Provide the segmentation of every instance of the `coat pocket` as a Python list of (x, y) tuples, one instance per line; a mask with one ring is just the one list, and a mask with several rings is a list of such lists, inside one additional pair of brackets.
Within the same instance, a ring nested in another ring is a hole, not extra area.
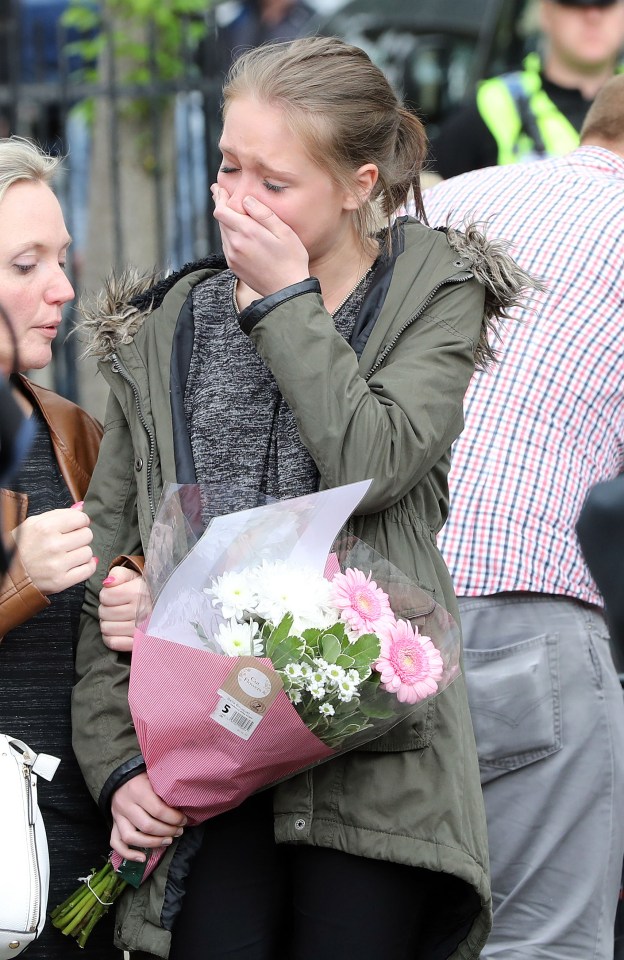
[(558, 634), (545, 634), (517, 643), (491, 650), (464, 649), (464, 663), (469, 703), (477, 745), (482, 784), (550, 755), (561, 748), (561, 721)]

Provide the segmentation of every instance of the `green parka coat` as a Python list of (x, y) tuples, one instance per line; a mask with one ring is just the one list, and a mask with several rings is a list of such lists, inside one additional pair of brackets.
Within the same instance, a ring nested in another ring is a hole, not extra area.
[[(517, 299), (526, 280), (502, 249), (492, 249), (476, 231), (445, 234), (406, 218), (398, 222), (393, 252), (366, 299), (350, 346), (336, 331), (313, 278), (251, 305), (240, 318), (294, 414), (302, 440), (316, 462), (322, 485), (330, 487), (371, 477), (375, 480), (352, 523), (354, 532), (400, 568), (457, 618), (457, 608), (449, 575), (435, 543), (447, 515), (449, 450), (463, 426), (462, 401), (479, 355), (487, 351), (486, 326)], [(185, 353), (192, 338), (192, 288), (222, 265), (206, 265), (167, 280), (145, 295), (140, 284), (131, 291), (112, 288), (85, 327), (91, 329), (101, 369), (111, 388), (100, 455), (84, 507), (91, 519), (100, 572), (88, 582), (77, 656), (77, 682), (73, 698), (74, 747), (91, 792), (108, 815), (111, 792), (144, 768), (127, 703), (130, 656), (106, 649), (99, 634), (98, 597), (102, 579), (115, 556), (145, 554), (154, 514), (164, 482), (191, 482), (192, 465), (181, 462), (179, 436), (185, 429), (183, 410)], [(431, 930), (418, 958), (478, 958), (491, 923), (486, 830), (475, 747), (463, 677), (385, 737), (285, 782), (274, 790), (275, 835), (278, 842), (320, 845), (363, 856), (428, 868), (447, 880), (430, 905)], [(127, 890), (118, 910), (117, 945), (167, 958), (170, 933), (196, 827), (171, 846), (153, 875), (138, 891)], [(416, 617), (424, 611), (402, 611)]]

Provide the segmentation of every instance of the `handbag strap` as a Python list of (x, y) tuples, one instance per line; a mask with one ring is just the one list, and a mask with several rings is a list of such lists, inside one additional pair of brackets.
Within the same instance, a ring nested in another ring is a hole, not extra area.
[(0, 734), (0, 738), (4, 740), (9, 749), (19, 754), (22, 761), (31, 767), (33, 773), (48, 781), (52, 780), (60, 763), (60, 758), (55, 757), (44, 753), (37, 754), (25, 743), (17, 738), (2, 734)]

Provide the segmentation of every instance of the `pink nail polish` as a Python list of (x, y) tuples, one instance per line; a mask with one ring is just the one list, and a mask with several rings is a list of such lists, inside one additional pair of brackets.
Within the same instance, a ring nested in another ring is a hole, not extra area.
[(82, 500), (72, 504), (71, 509), (81, 509), (84, 503), (84, 500)]
[(116, 582), (116, 578), (113, 576), (108, 575), (103, 581), (102, 580), (103, 585), (111, 585), (111, 584)]

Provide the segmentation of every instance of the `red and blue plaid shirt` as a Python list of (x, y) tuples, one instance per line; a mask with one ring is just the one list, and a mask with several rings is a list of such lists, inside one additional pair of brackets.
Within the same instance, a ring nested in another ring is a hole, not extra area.
[(547, 291), (536, 295), (531, 308), (505, 327), (499, 363), (491, 371), (475, 374), (465, 399), (465, 430), (454, 446), (450, 479), (451, 505), (449, 519), (439, 541), (459, 596), (487, 595), (505, 591), (528, 591), (565, 595), (600, 605), (601, 598), (585, 564), (575, 534), (575, 523), (589, 487), (624, 470), (624, 158), (599, 147), (581, 147), (563, 158), (477, 171), (441, 183), (425, 193), (426, 212), (432, 226), (471, 220), (487, 222), (487, 237), (509, 240), (511, 253), (522, 267), (545, 282)]

